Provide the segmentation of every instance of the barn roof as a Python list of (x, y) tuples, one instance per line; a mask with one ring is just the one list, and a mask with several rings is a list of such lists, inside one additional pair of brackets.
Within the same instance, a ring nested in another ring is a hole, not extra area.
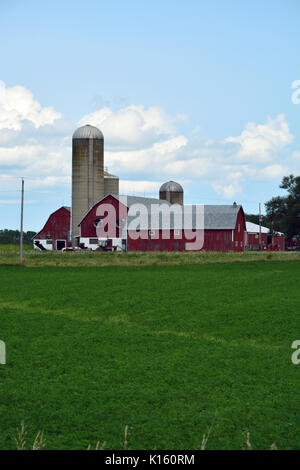
[[(260, 230), (259, 225), (251, 222), (246, 222), (246, 231), (249, 233), (259, 233)], [(261, 229), (261, 233), (270, 233), (270, 229), (262, 226)], [(282, 235), (284, 234), (280, 232), (276, 232), (280, 235)]]
[[(204, 213), (204, 229), (209, 230), (235, 230), (237, 218), (239, 212), (242, 207), (243, 206), (235, 204), (233, 205), (189, 205), (183, 206), (183, 214), (186, 215), (191, 214), (191, 221), (188, 225), (190, 227), (186, 227), (186, 223), (181, 225), (188, 228), (196, 230), (196, 209), (203, 207)], [(117, 195), (111, 194), (111, 196), (129, 208), (136, 204), (141, 204), (145, 206), (148, 212), (148, 227), (154, 229), (174, 229), (174, 218), (173, 213), (170, 218), (170, 224), (168, 227), (164, 227), (161, 214), (159, 218), (158, 226), (154, 226), (154, 223), (151, 224), (151, 216), (150, 212), (152, 204), (157, 204), (160, 206), (173, 206), (168, 201), (160, 199), (135, 196)], [(90, 211), (109, 195), (107, 195), (95, 204), (93, 206), (83, 217), (79, 224), (79, 226)], [(132, 216), (128, 215), (127, 221), (128, 225), (136, 218), (136, 215)]]
[(119, 179), (119, 177), (110, 173), (109, 172), (105, 170), (104, 173), (104, 178)]
[[(204, 229), (208, 230), (211, 229), (217, 230), (218, 229), (228, 229), (232, 230), (235, 229), (237, 216), (242, 206), (237, 204), (233, 205), (204, 205)], [(112, 195), (117, 199), (125, 204), (130, 209), (131, 206), (135, 204), (144, 204), (149, 212), (152, 204), (167, 205), (170, 207), (171, 205), (168, 201), (160, 199), (132, 196), (124, 196)], [(185, 205), (183, 208), (183, 213), (190, 213), (187, 211), (192, 211), (192, 221), (193, 229), (196, 229), (196, 205), (189, 206)], [(157, 229), (162, 229), (162, 222), (160, 216), (159, 226)], [(172, 217), (171, 218), (171, 224), (170, 229), (174, 228)], [(151, 226), (151, 219), (149, 216), (149, 226)]]
[(62, 209), (64, 209), (71, 213), (71, 207), (67, 206), (63, 206), (58, 209), (50, 214), (42, 229), (38, 232), (31, 238), (32, 240), (39, 237), (40, 233), (45, 229), (45, 227), (50, 219), (54, 214)]

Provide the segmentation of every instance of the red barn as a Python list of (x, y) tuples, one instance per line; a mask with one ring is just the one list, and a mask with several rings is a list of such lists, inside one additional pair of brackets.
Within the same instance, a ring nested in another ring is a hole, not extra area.
[(66, 247), (70, 246), (70, 231), (71, 215), (71, 211), (70, 207), (63, 206), (51, 214), (48, 219), (42, 230), (36, 234), (33, 238), (34, 248), (42, 250), (61, 250)]
[[(150, 211), (152, 205), (156, 205), (160, 208), (165, 207), (171, 209), (175, 207), (166, 200), (129, 196), (108, 195), (94, 205), (83, 218), (80, 223), (80, 235), (77, 240), (77, 245), (87, 248), (95, 249), (99, 246), (99, 242), (107, 241), (111, 249), (131, 251), (180, 251), (193, 250), (197, 251), (201, 249), (208, 251), (244, 251), (244, 234), (246, 229), (244, 213), (242, 207), (236, 204), (230, 205), (214, 205), (198, 206), (203, 208), (203, 221), (204, 231), (198, 230), (195, 221), (196, 206), (183, 206), (182, 231), (174, 223), (174, 217), (169, 219), (169, 226), (164, 224), (161, 215), (156, 221)], [(147, 210), (147, 222), (145, 228), (141, 227), (136, 230), (131, 227), (134, 217), (130, 211), (139, 205)], [(108, 230), (99, 237), (99, 226), (107, 214), (106, 208), (113, 207), (115, 212), (115, 221)], [(191, 210), (191, 219), (189, 223), (185, 222), (185, 215)], [(200, 247), (194, 241), (203, 238), (203, 242)], [(187, 244), (191, 245), (187, 249)]]
[[(261, 226), (261, 243), (263, 247), (270, 247), (277, 248), (281, 250), (285, 250), (285, 237), (283, 233), (279, 232), (275, 235), (272, 236), (269, 228)], [(251, 222), (246, 222), (245, 243), (245, 247), (250, 250), (259, 250), (259, 234), (260, 230), (259, 225)]]

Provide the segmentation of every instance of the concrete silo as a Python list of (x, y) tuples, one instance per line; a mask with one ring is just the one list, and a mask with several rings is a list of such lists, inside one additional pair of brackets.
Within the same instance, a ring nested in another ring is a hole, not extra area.
[(165, 183), (160, 187), (159, 194), (159, 198), (163, 200), (165, 200), (171, 203), (172, 204), (178, 204), (183, 205), (183, 198), (184, 192), (182, 187), (180, 184), (173, 181), (170, 181)]
[(106, 171), (104, 171), (104, 191), (105, 195), (111, 194), (114, 195), (118, 195), (119, 193), (119, 180), (118, 176), (111, 174)]
[(104, 196), (104, 138), (102, 132), (96, 127), (90, 125), (86, 125), (79, 128), (74, 132), (72, 142), (72, 245), (76, 246), (76, 239), (79, 235), (79, 229), (78, 225), (83, 217), (92, 206)]

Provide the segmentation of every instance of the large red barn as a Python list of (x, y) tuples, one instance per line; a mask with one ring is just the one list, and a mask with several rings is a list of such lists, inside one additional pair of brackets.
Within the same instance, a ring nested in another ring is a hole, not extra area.
[[(155, 226), (150, 219), (146, 230), (141, 228), (139, 238), (131, 232), (129, 222), (132, 217), (126, 217), (132, 207), (138, 204), (149, 209), (151, 205), (156, 204), (160, 206), (175, 207), (167, 201), (156, 199), (131, 196), (108, 195), (94, 205), (83, 218), (80, 223), (80, 235), (77, 240), (77, 245), (88, 248), (96, 249), (100, 241), (107, 240), (112, 249), (131, 251), (185, 251), (187, 243), (192, 241), (192, 234), (201, 236), (200, 232), (196, 230), (195, 223), (188, 227), (183, 226), (183, 230), (179, 232), (171, 223), (167, 228), (162, 223), (161, 218)], [(244, 213), (241, 205), (235, 204), (231, 205), (204, 205), (204, 235), (203, 246), (199, 249), (196, 244), (194, 250), (202, 249), (208, 251), (244, 251), (244, 236), (246, 228)], [(111, 205), (115, 210), (115, 225), (100, 238), (97, 227), (101, 218), (98, 213), (105, 214), (101, 206)], [(123, 228), (127, 221), (127, 229)], [(186, 212), (188, 206), (184, 206)]]

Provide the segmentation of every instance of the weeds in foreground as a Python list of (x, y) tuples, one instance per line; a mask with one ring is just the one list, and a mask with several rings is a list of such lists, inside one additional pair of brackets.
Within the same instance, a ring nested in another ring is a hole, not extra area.
[[(123, 444), (120, 444), (123, 446), (122, 450), (130, 450), (128, 447), (128, 437), (130, 434), (129, 427), (128, 425), (125, 425), (124, 434), (124, 440)], [(104, 442), (100, 447), (100, 442), (98, 441), (96, 445), (95, 449), (92, 449), (90, 444), (87, 450), (103, 450), (105, 449), (106, 442)], [(130, 429), (133, 429), (132, 426)]]
[[(46, 443), (43, 432), (41, 431), (38, 432), (31, 447), (26, 448), (26, 440), (27, 430), (23, 421), (18, 429), (17, 427), (17, 436), (15, 440), (17, 450), (41, 450), (45, 449)], [(216, 413), (213, 421), (208, 430), (207, 434), (203, 434), (200, 450), (206, 450), (207, 443), (209, 439), (212, 430), (215, 422), (217, 413)], [(128, 437), (130, 433), (129, 429), (133, 429), (131, 426), (131, 428), (127, 425), (125, 425), (124, 434), (124, 441), (122, 444), (122, 450), (131, 450), (128, 446)], [(246, 450), (254, 450), (250, 441), (250, 433), (248, 429), (246, 429), (245, 434), (246, 446)], [(96, 444), (95, 448), (92, 448), (91, 444), (88, 445), (87, 450), (105, 450), (106, 442), (102, 442), (101, 446), (99, 440)], [(270, 450), (278, 450), (278, 449), (275, 443), (271, 443)]]
[[(15, 439), (16, 443), (17, 450), (27, 450), (26, 447), (26, 437), (27, 433), (24, 422), (22, 422), (20, 427), (17, 431), (17, 438)], [(45, 448), (46, 442), (44, 438), (44, 435), (42, 431), (38, 431), (38, 432), (35, 438), (32, 447), (28, 450), (41, 450)]]
[[(249, 450), (253, 450), (250, 440), (250, 433), (248, 429), (247, 428), (245, 433), (246, 441), (246, 449)], [(272, 443), (270, 447), (270, 450), (277, 450), (277, 447), (275, 443)]]
[(202, 438), (202, 442), (200, 448), (200, 450), (205, 450), (206, 448), (207, 443), (211, 432), (213, 427), (216, 420), (217, 414), (217, 410), (216, 410), (213, 421), (212, 422), (209, 428), (207, 435), (205, 433)]

